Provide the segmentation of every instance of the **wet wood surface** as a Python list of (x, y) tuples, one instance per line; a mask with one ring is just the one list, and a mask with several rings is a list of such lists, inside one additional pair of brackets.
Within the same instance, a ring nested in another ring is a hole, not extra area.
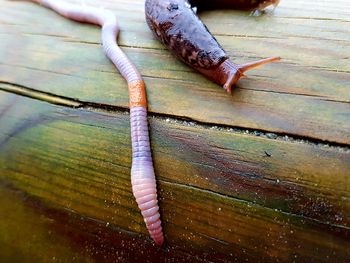
[(250, 72), (250, 78), (241, 81), (231, 96), (178, 61), (154, 39), (144, 20), (143, 1), (102, 1), (103, 5), (117, 14), (122, 30), (118, 41), (140, 70), (146, 81), (149, 101), (151, 139), (167, 246), (161, 249), (154, 246), (150, 240), (131, 192), (130, 179), (131, 148), (126, 83), (104, 55), (100, 46), (100, 28), (67, 21), (49, 10), (31, 3), (1, 0), (2, 15), (0, 19), (0, 158), (0, 214), (0, 243), (4, 249), (0, 251), (1, 261), (103, 261), (131, 262), (136, 259), (152, 262), (179, 262), (197, 261), (218, 262), (245, 261), (346, 262), (350, 255), (350, 104), (350, 6), (346, 1), (314, 2), (284, 0), (274, 13), (254, 18), (247, 13), (229, 10), (219, 10), (201, 13), (203, 20), (235, 61), (244, 62), (278, 54), (284, 60)]

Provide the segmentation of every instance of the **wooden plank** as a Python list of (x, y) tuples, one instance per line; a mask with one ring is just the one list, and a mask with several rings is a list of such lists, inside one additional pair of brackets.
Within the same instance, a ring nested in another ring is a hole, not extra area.
[[(347, 262), (350, 239), (349, 224), (350, 220), (349, 191), (350, 151), (346, 148), (309, 144), (298, 141), (290, 141), (238, 133), (234, 130), (196, 125), (192, 123), (163, 118), (150, 118), (153, 151), (160, 196), (160, 206), (169, 250), (162, 251), (164, 257), (176, 255), (176, 251), (191, 259), (201, 258), (217, 262), (250, 260), (283, 261), (326, 261)], [(93, 233), (97, 229), (102, 230), (102, 241), (91, 245), (93, 251), (104, 243), (109, 251), (114, 243), (108, 240), (115, 228), (142, 234), (135, 239), (136, 244), (146, 244), (140, 248), (156, 250), (146, 242), (147, 234), (131, 192), (130, 179), (130, 147), (128, 114), (124, 112), (108, 112), (60, 107), (10, 94), (2, 93), (0, 97), (0, 172), (3, 191), (14, 189), (42, 203), (45, 208), (65, 214), (67, 209), (77, 215), (100, 223), (87, 226), (87, 233)], [(129, 253), (140, 249), (139, 245), (130, 247)], [(74, 242), (73, 237), (65, 235), (67, 242)], [(33, 213), (38, 216), (43, 212), (34, 208)], [(73, 234), (78, 234), (84, 223), (77, 230), (71, 229)], [(101, 225), (107, 225), (105, 229), (101, 229)], [(83, 235), (82, 240), (89, 239)]]
[[(348, 91), (350, 80), (349, 56), (350, 50), (349, 4), (339, 0), (328, 3), (321, 1), (315, 1), (311, 4), (304, 1), (283, 0), (273, 15), (258, 17), (248, 17), (246, 13), (228, 10), (203, 13), (201, 17), (232, 57), (237, 57), (237, 61), (242, 62), (273, 55), (281, 55), (283, 59), (282, 63), (268, 65), (251, 73), (252, 79), (242, 80), (232, 96), (228, 95), (171, 56), (152, 36), (143, 19), (143, 1), (117, 1), (104, 1), (103, 5), (116, 13), (122, 27), (120, 42), (126, 52), (137, 65), (146, 80), (149, 100), (149, 108), (151, 112), (166, 115), (187, 118), (205, 123), (232, 126), (291, 135), (344, 144), (350, 144), (349, 107), (350, 96)], [(89, 102), (100, 103), (126, 108), (128, 99), (124, 81), (103, 54), (99, 45), (99, 28), (88, 25), (78, 25), (31, 3), (9, 2), (1, 0), (2, 12), (0, 34), (0, 81)], [(0, 88), (5, 89), (4, 84), (0, 84)]]
[[(178, 247), (172, 246), (170, 251), (158, 249), (141, 235), (124, 231), (114, 226), (79, 215), (68, 209), (56, 208), (52, 203), (48, 204), (35, 197), (28, 195), (2, 182), (0, 186), (0, 210), (2, 214), (0, 218), (0, 227), (1, 231), (0, 240), (1, 247), (0, 258), (2, 262), (49, 262), (53, 261), (66, 262), (142, 262), (165, 262), (170, 258), (176, 256), (176, 260), (183, 262), (190, 257)], [(213, 256), (202, 253), (201, 258), (208, 262)], [(191, 262), (203, 262), (192, 256)]]

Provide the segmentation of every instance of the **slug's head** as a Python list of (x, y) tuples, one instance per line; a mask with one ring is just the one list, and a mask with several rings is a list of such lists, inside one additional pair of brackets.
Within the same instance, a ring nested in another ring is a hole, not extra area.
[(249, 63), (248, 63), (241, 65), (232, 63), (229, 59), (225, 60), (219, 67), (215, 69), (215, 72), (212, 77), (213, 80), (220, 85), (222, 85), (225, 90), (230, 93), (231, 93), (232, 88), (237, 82), (240, 78), (244, 78), (248, 77), (243, 73), (246, 72), (246, 71), (264, 64), (280, 60), (280, 57), (273, 57)]
[(272, 5), (272, 7), (273, 5), (275, 9), (276, 8), (280, 1), (281, 0), (261, 0), (259, 1), (259, 5), (256, 9), (261, 11), (265, 9), (267, 7)]
[(268, 7), (273, 6), (272, 12), (273, 11), (274, 11), (278, 5), (280, 1), (281, 0), (261, 0), (257, 3), (258, 5), (254, 8), (253, 9), (251, 13), (251, 16), (259, 16), (263, 14), (265, 14), (268, 9)]

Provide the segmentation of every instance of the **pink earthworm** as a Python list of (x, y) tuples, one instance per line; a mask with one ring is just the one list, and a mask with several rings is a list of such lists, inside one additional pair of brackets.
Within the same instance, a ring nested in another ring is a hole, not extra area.
[(105, 54), (114, 64), (128, 83), (129, 95), (130, 116), (132, 149), (132, 159), (131, 178), (132, 190), (142, 214), (151, 237), (157, 245), (162, 246), (164, 239), (160, 217), (157, 197), (156, 182), (150, 145), (147, 114), (147, 103), (144, 83), (140, 74), (132, 62), (127, 57), (117, 44), (117, 38), (119, 30), (115, 14), (107, 10), (90, 7), (71, 4), (63, 1), (51, 0), (30, 0), (46, 7), (69, 19), (81, 22), (89, 23), (98, 25), (102, 27), (102, 43)]

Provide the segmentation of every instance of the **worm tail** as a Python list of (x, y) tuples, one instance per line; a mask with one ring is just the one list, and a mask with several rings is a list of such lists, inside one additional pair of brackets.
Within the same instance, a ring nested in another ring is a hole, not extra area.
[(131, 178), (133, 193), (140, 209), (149, 232), (156, 244), (162, 245), (164, 241), (160, 218), (157, 196), (156, 183), (151, 152), (149, 137), (147, 115), (147, 103), (144, 83), (139, 72), (135, 66), (118, 46), (116, 41), (119, 31), (115, 15), (111, 12), (106, 10), (70, 4), (63, 1), (51, 0), (30, 0), (56, 11), (59, 14), (71, 20), (99, 25), (102, 27), (102, 42), (105, 54), (114, 64), (128, 83), (129, 96), (132, 150), (133, 154), (131, 174)]
[(133, 192), (149, 232), (152, 238), (158, 245), (162, 245), (164, 240), (163, 236), (157, 199), (156, 183), (155, 178), (151, 153), (150, 144), (148, 137), (147, 112), (144, 107), (134, 107), (130, 109), (131, 119), (131, 127), (133, 156), (131, 178)]

